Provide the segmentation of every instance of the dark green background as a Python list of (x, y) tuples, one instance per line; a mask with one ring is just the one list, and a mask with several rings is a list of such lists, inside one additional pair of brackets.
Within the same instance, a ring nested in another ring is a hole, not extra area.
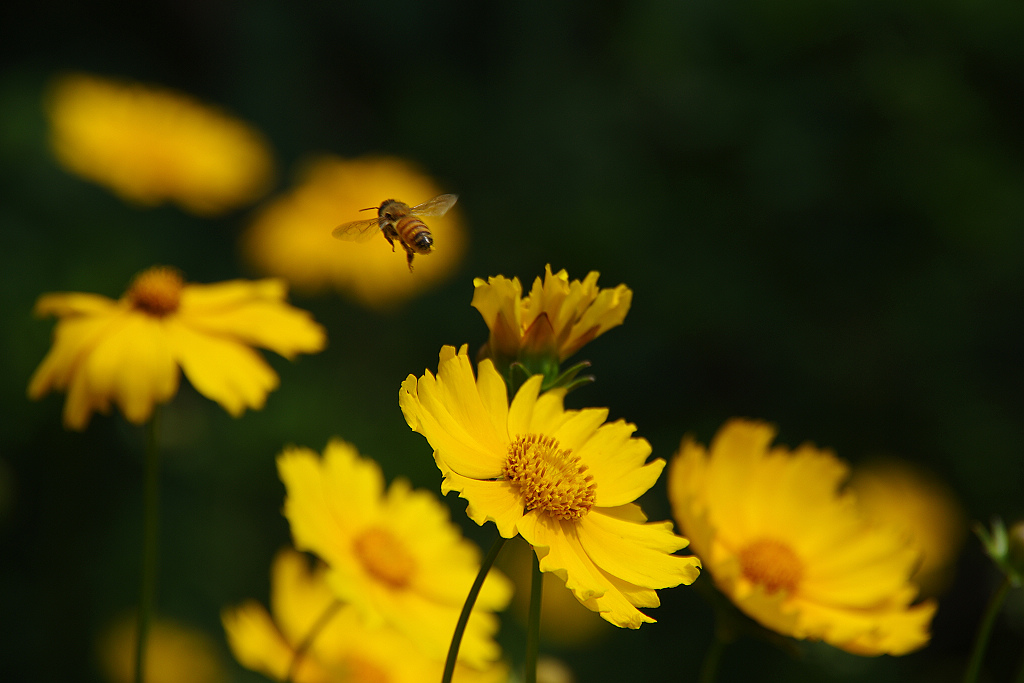
[[(926, 464), (954, 486), (973, 519), (1024, 516), (1024, 6), (1019, 2), (832, 0), (581, 2), (192, 2), (9, 2), (0, 29), (0, 507), (0, 679), (45, 681), (94, 681), (93, 638), (106, 619), (135, 602), (140, 535), (142, 431), (115, 417), (97, 417), (85, 433), (67, 433), (60, 426), (61, 395), (34, 404), (24, 397), (29, 376), (49, 347), (52, 323), (31, 318), (32, 303), (43, 292), (73, 290), (118, 296), (134, 273), (156, 263), (176, 264), (195, 282), (252, 276), (235, 249), (248, 212), (203, 221), (171, 207), (141, 210), (59, 169), (49, 155), (40, 99), (52, 75), (74, 69), (172, 86), (226, 108), (263, 130), (275, 148), (280, 189), (290, 186), (292, 168), (311, 152), (399, 154), (419, 162), (460, 198), (472, 234), (468, 257), (447, 285), (388, 316), (362, 310), (334, 296), (294, 300), (328, 327), (330, 348), (292, 364), (273, 357), (283, 382), (264, 409), (235, 420), (185, 385), (166, 414), (160, 612), (202, 626), (223, 644), (217, 611), (248, 596), (266, 600), (270, 557), (289, 537), (273, 457), (286, 442), (320, 448), (336, 434), (382, 462), (386, 472), (435, 490), (440, 482), (426, 442), (407, 428), (395, 399), (402, 378), (435, 364), (442, 343), (481, 345), (487, 331), (470, 303), (473, 277), (500, 274), (532, 280), (548, 262), (578, 278), (597, 269), (605, 286), (627, 283), (636, 295), (626, 323), (584, 349), (599, 381), (569, 397), (571, 406), (601, 405), (636, 424), (658, 457), (669, 458), (685, 432), (706, 441), (729, 416), (761, 417), (779, 425), (782, 443), (816, 442), (852, 461), (885, 452)], [(719, 680), (958, 681), (982, 606), (996, 579), (972, 538), (952, 591), (940, 605), (932, 646), (907, 658), (860, 659), (820, 647), (801, 648), (797, 658), (749, 638), (727, 650)], [(694, 588), (664, 590), (658, 623), (632, 633), (614, 629), (594, 648), (559, 651), (584, 681), (692, 680), (712, 636), (711, 613)], [(991, 680), (1007, 680), (1020, 664), (1024, 608), (1018, 592), (998, 626), (990, 660)], [(661, 482), (643, 501), (653, 519), (669, 516)], [(503, 637), (513, 659), (521, 655), (521, 629), (509, 619)], [(231, 664), (236, 681), (261, 680)], [(492, 531), (466, 528), (484, 544)]]

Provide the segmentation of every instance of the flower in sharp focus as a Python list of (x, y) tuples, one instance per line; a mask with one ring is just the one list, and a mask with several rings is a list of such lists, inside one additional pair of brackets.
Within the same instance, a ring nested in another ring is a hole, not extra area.
[[(271, 614), (258, 602), (251, 600), (221, 613), (230, 649), (242, 665), (277, 680), (290, 680), (296, 683), (434, 683), (441, 678), (443, 662), (423, 654), (401, 633), (390, 627), (370, 627), (354, 607), (340, 604), (326, 581), (326, 566), (311, 568), (305, 555), (285, 548), (274, 559), (271, 574)], [(456, 680), (472, 683), (497, 683), (508, 679), (505, 667), (499, 664), (481, 672), (459, 665)]]
[(646, 461), (652, 450), (646, 440), (632, 437), (635, 427), (622, 421), (606, 423), (607, 409), (564, 410), (564, 388), (539, 394), (542, 377), (536, 374), (521, 387), (509, 405), (506, 384), (489, 360), (480, 362), (476, 378), (465, 349), (442, 348), (437, 375), (409, 376), (400, 390), (400, 405), (411, 428), (424, 435), (434, 449), (434, 458), (443, 475), (442, 492), (457, 491), (468, 501), (467, 513), (478, 525), (494, 520), (501, 535), (509, 539), (518, 533), (536, 549), (542, 571), (555, 573), (583, 604), (617, 626), (634, 628), (654, 620), (636, 608), (660, 605), (655, 589), (693, 583), (701, 565), (695, 557), (672, 555), (689, 543), (672, 532), (672, 522), (649, 523), (635, 500), (656, 482), (665, 464), (663, 460)]
[[(385, 491), (382, 472), (374, 461), (361, 458), (352, 445), (336, 440), (329, 443), (322, 458), (308, 448), (287, 448), (278, 458), (278, 470), (287, 490), (284, 512), (290, 523), (296, 547), (314, 552), (328, 564), (327, 581), (337, 597), (356, 608), (372, 625), (390, 624), (419, 644), (429, 656), (445, 657), (462, 606), (479, 569), (480, 553), (448, 518), (447, 509), (435, 495), (423, 490), (413, 490), (406, 480), (397, 480)], [(498, 625), (494, 610), (504, 609), (511, 597), (511, 585), (503, 575), (492, 571), (484, 585), (465, 634), (459, 659), (478, 668), (499, 658), (500, 650), (492, 638)]]
[[(144, 679), (149, 683), (178, 683), (182, 681), (193, 683), (221, 683), (229, 680), (223, 661), (212, 638), (204, 632), (170, 620), (161, 619), (151, 623), (147, 641), (147, 654)], [(100, 667), (106, 679), (112, 683), (131, 683), (134, 679), (137, 619), (133, 613), (117, 619), (104, 629), (97, 642), (97, 653)]]
[(109, 188), (128, 201), (150, 206), (172, 200), (197, 215), (214, 215), (255, 201), (269, 188), (274, 170), (270, 153), (262, 136), (248, 125), (183, 95), (166, 89), (72, 73), (55, 81), (47, 105), (51, 128), (51, 145), (58, 160), (70, 171)]
[(148, 420), (156, 404), (167, 402), (178, 392), (179, 366), (199, 393), (215, 401), (236, 417), (247, 408), (262, 409), (268, 392), (278, 387), (278, 376), (253, 347), (269, 348), (287, 358), (322, 350), (326, 342), (325, 332), (306, 312), (285, 303), (286, 288), (281, 280), (244, 281), (238, 280), (206, 285), (185, 283), (177, 270), (157, 266), (138, 275), (120, 300), (89, 293), (54, 293), (41, 296), (35, 307), (36, 315), (58, 317), (53, 346), (33, 375), (28, 388), (29, 398), (38, 399), (52, 390), (67, 392), (63, 422), (69, 429), (85, 429), (93, 412), (108, 412), (111, 402), (117, 403), (126, 418), (137, 425)]
[(904, 654), (926, 645), (936, 605), (931, 601), (914, 604), (918, 588), (910, 581), (920, 554), (896, 530), (876, 524), (863, 515), (853, 494), (839, 490), (849, 473), (848, 467), (832, 454), (806, 444), (792, 451), (771, 445), (775, 432), (768, 424), (734, 419), (722, 427), (708, 449), (686, 438), (669, 471), (669, 494), (676, 517), (718, 588), (745, 613), (770, 630), (801, 639), (821, 640), (858, 655)]
[(878, 458), (856, 465), (848, 485), (856, 495), (860, 506), (870, 518), (898, 529), (921, 549), (921, 561), (911, 578), (927, 596), (941, 594), (951, 581), (955, 560), (966, 538), (967, 526), (964, 512), (952, 490), (932, 474), (909, 463), (892, 458)]
[(490, 337), (480, 356), (492, 359), (502, 372), (509, 363), (518, 360), (532, 367), (541, 359), (552, 359), (557, 363), (571, 356), (587, 343), (609, 329), (622, 323), (631, 305), (632, 291), (624, 285), (603, 289), (597, 287), (598, 272), (592, 271), (582, 280), (570, 280), (565, 270), (553, 273), (547, 264), (543, 280), (537, 277), (528, 295), (522, 297), (522, 286), (517, 278), (509, 279), (501, 275), (484, 279), (474, 279), (474, 294), (471, 305), (479, 311), (490, 330)]
[[(388, 309), (438, 284), (451, 274), (464, 252), (466, 239), (458, 204), (443, 216), (423, 218), (434, 238), (434, 252), (414, 259), (415, 272), (410, 273), (401, 245), (391, 246), (382, 234), (362, 244), (334, 239), (331, 231), (340, 224), (375, 217), (378, 205), (392, 197), (413, 206), (452, 189), (443, 189), (410, 162), (390, 157), (371, 157), (349, 160), (324, 155), (308, 164), (295, 187), (262, 208), (243, 237), (243, 251), (250, 262), (261, 272), (286, 278), (297, 290), (313, 294), (334, 288), (369, 308)], [(372, 207), (373, 211), (360, 211)]]

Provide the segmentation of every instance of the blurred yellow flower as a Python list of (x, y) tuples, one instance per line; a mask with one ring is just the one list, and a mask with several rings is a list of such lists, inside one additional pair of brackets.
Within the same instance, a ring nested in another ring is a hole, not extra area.
[[(287, 491), (284, 513), (289, 520), (296, 547), (316, 553), (328, 564), (326, 579), (336, 597), (353, 606), (373, 626), (388, 623), (419, 644), (430, 657), (445, 658), (460, 610), (479, 569), (480, 557), (477, 547), (463, 538), (459, 529), (449, 520), (447, 510), (436, 496), (424, 490), (413, 491), (407, 481), (398, 479), (385, 491), (382, 471), (374, 461), (361, 458), (352, 445), (332, 439), (321, 458), (310, 449), (291, 447), (278, 456), (278, 469)], [(500, 657), (500, 647), (492, 640), (499, 624), (493, 611), (503, 609), (511, 599), (512, 586), (504, 576), (492, 571), (485, 582), (467, 629), (460, 654), (461, 661), (479, 668)]]
[(856, 495), (860, 506), (870, 518), (896, 528), (916, 544), (922, 553), (920, 562), (911, 578), (920, 587), (923, 594), (936, 595), (944, 591), (952, 577), (953, 564), (967, 536), (967, 523), (964, 512), (952, 490), (934, 475), (907, 462), (891, 458), (876, 458), (857, 465), (854, 469), (849, 485)]
[[(242, 665), (277, 680), (285, 680), (290, 671), (292, 683), (435, 683), (442, 677), (443, 661), (426, 656), (404, 635), (389, 626), (371, 628), (354, 607), (341, 605), (328, 585), (323, 564), (311, 570), (307, 557), (287, 548), (279, 553), (273, 563), (271, 575), (271, 604), (273, 618), (259, 602), (251, 600), (221, 613), (230, 649)], [(499, 663), (481, 672), (461, 665), (457, 668), (456, 680), (472, 683), (497, 683), (507, 680), (507, 668)], [(300, 645), (306, 649), (299, 654)]]
[(822, 640), (844, 650), (860, 655), (904, 654), (926, 645), (936, 605), (931, 601), (912, 605), (918, 590), (910, 580), (919, 555), (895, 530), (865, 520), (852, 495), (839, 492), (849, 468), (831, 453), (805, 444), (792, 452), (780, 446), (771, 447), (774, 429), (760, 422), (733, 420), (723, 425), (708, 449), (686, 438), (669, 468), (669, 495), (677, 519), (718, 586), (741, 610), (769, 629), (801, 639)]
[(480, 356), (491, 358), (500, 369), (515, 360), (528, 361), (535, 358), (552, 357), (559, 363), (574, 354), (584, 345), (609, 329), (622, 324), (631, 305), (632, 291), (622, 284), (610, 289), (597, 288), (598, 272), (592, 270), (583, 281), (569, 279), (565, 269), (553, 274), (550, 265), (546, 265), (544, 279), (536, 278), (528, 296), (522, 297), (522, 286), (517, 278), (509, 279), (500, 275), (484, 279), (474, 279), (474, 294), (471, 305), (479, 311), (490, 330), (490, 337)]
[[(298, 291), (317, 293), (333, 288), (371, 308), (389, 308), (427, 290), (448, 277), (461, 260), (466, 241), (458, 205), (443, 216), (424, 219), (434, 237), (434, 252), (415, 260), (415, 272), (410, 273), (401, 246), (395, 253), (383, 235), (362, 244), (332, 238), (332, 230), (340, 224), (374, 217), (378, 206), (387, 199), (397, 199), (413, 206), (424, 202), (445, 191), (408, 161), (389, 157), (369, 157), (352, 160), (326, 156), (309, 163), (297, 184), (290, 192), (273, 200), (258, 213), (243, 239), (243, 250), (248, 259), (263, 273), (286, 278)], [(372, 206), (375, 212), (360, 212)]]
[(442, 492), (459, 491), (469, 502), (467, 513), (478, 525), (493, 520), (503, 538), (520, 534), (536, 550), (542, 571), (555, 573), (583, 604), (617, 626), (633, 628), (654, 620), (636, 608), (660, 605), (655, 589), (693, 583), (701, 563), (694, 557), (672, 555), (689, 543), (672, 532), (672, 522), (649, 523), (635, 500), (656, 482), (665, 464), (664, 460), (646, 461), (652, 450), (646, 440), (631, 437), (636, 427), (621, 421), (606, 423), (607, 409), (564, 410), (564, 388), (540, 394), (541, 376), (535, 375), (520, 388), (510, 406), (505, 382), (488, 359), (479, 363), (479, 379), (475, 378), (465, 347), (458, 352), (448, 345), (441, 350), (437, 375), (409, 376), (400, 390), (400, 404), (410, 428), (424, 435), (434, 449), (435, 460), (443, 475)]
[(171, 200), (197, 215), (213, 215), (253, 202), (268, 190), (273, 176), (272, 158), (262, 135), (244, 123), (183, 95), (166, 89), (73, 73), (57, 80), (46, 103), (51, 125), (51, 145), (58, 160), (70, 171), (109, 188), (128, 201), (150, 206)]
[(278, 375), (252, 347), (268, 348), (288, 358), (322, 350), (326, 342), (325, 332), (308, 314), (285, 303), (286, 287), (280, 280), (245, 281), (237, 280), (207, 285), (185, 283), (177, 270), (156, 266), (138, 275), (119, 301), (89, 293), (54, 293), (40, 296), (35, 308), (36, 315), (58, 317), (53, 346), (33, 375), (28, 388), (29, 398), (38, 399), (53, 389), (69, 393), (64, 408), (64, 425), (72, 429), (85, 429), (94, 411), (107, 413), (113, 400), (128, 420), (139, 425), (149, 418), (155, 404), (169, 401), (177, 392), (180, 367), (198, 392), (215, 401), (236, 417), (247, 408), (262, 409), (268, 392), (278, 387)]
[[(158, 619), (150, 624), (147, 642), (147, 655), (144, 674), (146, 683), (220, 683), (228, 681), (228, 677), (214, 642), (206, 633), (169, 620)], [(134, 680), (135, 666), (136, 616), (126, 615), (112, 623), (101, 635), (97, 644), (99, 663), (105, 678), (112, 683), (130, 683)]]

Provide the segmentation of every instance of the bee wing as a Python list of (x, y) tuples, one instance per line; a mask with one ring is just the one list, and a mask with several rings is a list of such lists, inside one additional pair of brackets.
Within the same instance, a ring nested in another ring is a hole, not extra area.
[(445, 214), (456, 202), (458, 198), (458, 194), (442, 194), (412, 208), (411, 212), (420, 216), (440, 216)]
[(378, 217), (373, 219), (362, 220), (345, 223), (334, 228), (332, 232), (332, 236), (338, 239), (349, 241), (362, 242), (367, 241), (373, 237), (381, 228)]

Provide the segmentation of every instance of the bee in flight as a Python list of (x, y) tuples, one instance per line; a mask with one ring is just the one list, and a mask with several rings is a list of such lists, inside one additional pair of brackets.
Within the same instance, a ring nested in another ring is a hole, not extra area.
[(433, 237), (429, 229), (420, 218), (424, 216), (442, 216), (454, 205), (458, 198), (457, 194), (443, 194), (411, 208), (406, 203), (389, 198), (377, 207), (369, 207), (363, 211), (377, 209), (378, 214), (376, 218), (345, 223), (335, 228), (332, 232), (333, 237), (343, 240), (362, 242), (370, 239), (380, 230), (395, 251), (395, 239), (405, 248), (410, 273), (413, 269), (412, 262), (415, 254), (429, 254), (433, 249)]

